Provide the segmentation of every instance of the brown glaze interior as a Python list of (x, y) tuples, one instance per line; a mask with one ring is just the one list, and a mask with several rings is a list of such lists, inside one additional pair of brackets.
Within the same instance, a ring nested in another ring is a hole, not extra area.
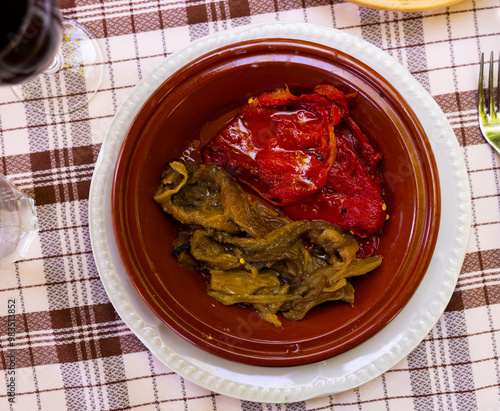
[[(330, 358), (356, 346), (383, 328), (405, 306), (425, 274), (433, 251), (439, 226), (440, 200), (437, 170), (428, 140), (415, 115), (398, 93), (377, 73), (352, 57), (324, 46), (301, 41), (272, 39), (246, 42), (229, 46), (199, 58), (170, 77), (154, 92), (135, 119), (124, 141), (116, 168), (112, 193), (113, 221), (117, 243), (125, 267), (135, 287), (149, 307), (168, 326), (188, 341), (218, 356), (245, 363), (267, 366), (287, 366), (305, 364)], [(346, 93), (358, 90), (357, 103), (350, 113), (376, 148), (382, 152), (386, 202), (390, 216), (382, 233), (379, 252), (384, 258), (382, 266), (365, 277), (352, 280), (357, 294), (354, 306), (343, 303), (328, 303), (314, 309), (301, 322), (284, 321), (282, 330), (263, 321), (252, 309), (239, 306), (224, 307), (206, 295), (204, 275), (181, 268), (172, 254), (172, 242), (176, 235), (176, 225), (153, 200), (153, 194), (168, 160), (180, 157), (191, 141), (198, 138), (202, 129), (217, 128), (213, 125), (252, 96), (288, 85), (293, 93), (310, 92), (319, 83), (331, 83)]]

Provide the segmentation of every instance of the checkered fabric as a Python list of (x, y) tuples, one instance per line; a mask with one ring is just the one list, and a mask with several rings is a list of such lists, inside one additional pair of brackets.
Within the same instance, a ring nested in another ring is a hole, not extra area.
[[(386, 410), (500, 410), (500, 157), (483, 140), (477, 124), (476, 89), (480, 52), (500, 51), (500, 0), (465, 0), (450, 7), (415, 13), (380, 11), (337, 0), (62, 0), (63, 14), (81, 23), (101, 41), (105, 64), (104, 82), (89, 107), (62, 117), (41, 116), (27, 110), (8, 88), (0, 88), (0, 171), (35, 199), (40, 231), (26, 259), (0, 270), (0, 329), (2, 381), (0, 385), (0, 410), (215, 410), (219, 411)], [(451, 301), (433, 330), (411, 354), (385, 374), (352, 391), (291, 404), (252, 403), (211, 392), (181, 377), (153, 356), (118, 316), (104, 290), (94, 262), (89, 235), (88, 206), (89, 190), (96, 158), (112, 118), (136, 84), (170, 54), (207, 34), (240, 26), (273, 21), (301, 21), (337, 28), (374, 44), (402, 63), (435, 99), (451, 123), (465, 158), (472, 195), (472, 230), (463, 268)], [(15, 403), (9, 402), (8, 306), (14, 299), (16, 312), (15, 355), (16, 387)]]

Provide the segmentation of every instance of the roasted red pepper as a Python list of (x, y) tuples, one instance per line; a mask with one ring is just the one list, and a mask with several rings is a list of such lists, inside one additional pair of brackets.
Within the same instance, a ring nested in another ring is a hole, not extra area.
[(382, 182), (378, 168), (382, 157), (370, 144), (366, 137), (349, 115), (348, 103), (354, 95), (346, 95), (331, 85), (318, 85), (312, 94), (293, 95), (287, 90), (280, 90), (258, 96), (242, 106), (237, 116), (202, 149), (204, 162), (215, 162), (240, 181), (248, 185), (273, 204), (282, 206), (285, 213), (293, 219), (327, 221), (361, 238), (359, 257), (364, 257), (374, 254), (378, 244), (378, 235), (384, 224), (386, 215), (382, 192)]
[(284, 212), (293, 219), (322, 220), (330, 222), (362, 238), (377, 234), (382, 228), (386, 218), (386, 214), (381, 187), (381, 179), (377, 171), (377, 165), (382, 157), (369, 144), (363, 134), (359, 135), (359, 129), (352, 120), (337, 127), (336, 132), (338, 151), (336, 159), (330, 171), (326, 185), (322, 190), (299, 204), (283, 207)]
[(348, 116), (346, 97), (332, 86), (328, 86), (329, 97), (318, 92), (296, 96), (285, 89), (261, 95), (250, 100), (242, 106), (238, 114), (202, 151), (204, 162), (216, 162), (229, 173), (255, 190), (263, 197), (275, 205), (287, 205), (300, 202), (321, 190), (325, 185), (336, 155), (336, 141), (333, 128)]

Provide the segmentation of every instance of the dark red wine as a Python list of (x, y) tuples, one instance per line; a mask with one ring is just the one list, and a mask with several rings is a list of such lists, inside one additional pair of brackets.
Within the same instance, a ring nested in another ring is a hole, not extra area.
[(44, 71), (52, 63), (60, 45), (62, 33), (60, 11), (56, 0), (2, 0), (2, 11), (0, 15), (0, 84), (18, 84)]

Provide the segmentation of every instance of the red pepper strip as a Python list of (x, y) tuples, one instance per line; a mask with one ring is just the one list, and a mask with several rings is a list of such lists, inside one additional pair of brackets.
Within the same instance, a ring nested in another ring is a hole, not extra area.
[[(240, 181), (251, 187), (267, 200), (276, 205), (288, 205), (300, 202), (320, 191), (325, 185), (336, 155), (336, 140), (333, 128), (348, 116), (347, 103), (343, 95), (332, 86), (324, 86), (322, 90), (323, 95), (316, 93), (295, 96), (286, 89), (260, 95), (242, 106), (237, 116), (202, 149), (202, 155), (205, 162), (215, 162)], [(335, 96), (335, 102), (325, 95)]]
[(360, 160), (367, 169), (377, 185), (381, 186), (382, 184), (381, 178), (379, 174), (378, 166), (382, 158), (382, 154), (375, 150), (359, 127), (350, 116), (345, 120), (344, 124), (348, 127), (343, 129), (344, 131), (343, 136), (348, 140), (350, 145), (357, 155)]
[[(376, 157), (380, 160), (381, 156), (371, 147), (364, 136), (361, 140), (353, 130), (342, 125), (336, 128), (338, 151), (336, 160), (329, 174), (326, 186), (319, 192), (300, 204), (282, 207), (286, 214), (293, 219), (322, 220), (333, 224), (362, 238), (379, 233), (385, 223), (386, 213), (383, 208), (383, 201), (379, 177), (373, 168), (371, 173), (359, 158), (364, 158), (372, 167), (376, 165)], [(350, 145), (353, 141), (355, 149)], [(355, 123), (350, 121), (350, 125)]]
[(365, 238), (358, 239), (359, 248), (356, 254), (357, 258), (364, 259), (375, 255), (379, 245), (380, 241), (380, 237), (377, 235), (372, 235)]
[(314, 92), (318, 94), (326, 97), (333, 102), (332, 106), (332, 110), (330, 114), (334, 125), (337, 125), (349, 117), (348, 102), (356, 93), (346, 96), (344, 93), (332, 86), (323, 84), (315, 87)]

